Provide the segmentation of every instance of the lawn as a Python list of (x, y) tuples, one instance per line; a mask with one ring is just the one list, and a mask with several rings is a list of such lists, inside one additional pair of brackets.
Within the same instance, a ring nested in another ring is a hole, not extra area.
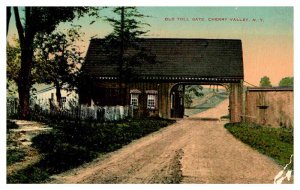
[[(26, 152), (20, 149), (8, 149), (7, 152), (7, 165), (9, 166), (15, 163), (20, 161), (26, 156)], [(9, 129), (17, 129), (19, 126), (13, 122), (7, 120), (7, 133), (9, 133)], [(13, 142), (10, 136), (7, 136), (7, 146), (11, 146), (10, 145), (15, 142)]]
[(293, 129), (279, 128), (274, 128), (265, 126), (261, 126), (253, 124), (241, 123), (229, 123), (225, 125), (225, 128), (237, 138), (243, 142), (258, 150), (260, 152), (270, 157), (276, 161), (279, 165), (284, 166), (289, 163), (290, 157), (293, 153), (293, 140), (294, 138)]
[(32, 139), (33, 147), (37, 148), (42, 155), (42, 159), (38, 163), (27, 168), (19, 171), (7, 177), (7, 183), (44, 183), (51, 175), (60, 173), (69, 169), (77, 167), (83, 163), (88, 162), (101, 155), (118, 149), (134, 140), (174, 123), (174, 121), (170, 120), (149, 118), (147, 119), (136, 119), (119, 122), (98, 123), (96, 122), (83, 122), (79, 123), (71, 122), (66, 122), (58, 124), (52, 124), (53, 130), (49, 133), (40, 134)]

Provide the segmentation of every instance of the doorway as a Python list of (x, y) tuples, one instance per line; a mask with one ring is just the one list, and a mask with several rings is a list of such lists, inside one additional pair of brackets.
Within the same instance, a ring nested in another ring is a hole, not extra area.
[(173, 87), (171, 91), (171, 117), (174, 118), (183, 118), (184, 116), (184, 85), (177, 85)]

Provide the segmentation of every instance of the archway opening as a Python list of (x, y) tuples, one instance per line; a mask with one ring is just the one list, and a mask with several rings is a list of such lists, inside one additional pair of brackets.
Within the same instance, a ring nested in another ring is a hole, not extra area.
[[(229, 118), (229, 93), (226, 88), (221, 85), (185, 85), (184, 104), (184, 117), (191, 117), (196, 118), (196, 117), (204, 119), (214, 119)], [(219, 106), (223, 106), (220, 109)], [(213, 111), (207, 111), (213, 109)]]
[(223, 84), (198, 84), (180, 84), (174, 85), (171, 91), (171, 118), (182, 118), (186, 117), (208, 119), (230, 119), (230, 115), (229, 98), (230, 94), (228, 86)]

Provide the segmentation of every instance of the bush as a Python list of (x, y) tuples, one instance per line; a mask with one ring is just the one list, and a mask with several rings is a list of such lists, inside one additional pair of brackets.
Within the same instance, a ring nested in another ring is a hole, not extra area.
[(234, 136), (238, 138), (243, 142), (258, 150), (260, 152), (269, 156), (275, 160), (280, 165), (284, 166), (290, 161), (290, 157), (293, 153), (293, 139), (294, 137), (292, 129), (276, 128), (266, 127), (253, 124), (241, 123), (230, 123), (225, 125), (225, 128), (229, 130)]

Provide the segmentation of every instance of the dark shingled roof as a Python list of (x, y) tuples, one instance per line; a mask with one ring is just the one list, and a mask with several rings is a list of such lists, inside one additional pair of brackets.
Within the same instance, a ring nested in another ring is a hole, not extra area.
[[(139, 42), (140, 46), (144, 47), (156, 56), (158, 63), (152, 64), (147, 63), (134, 67), (135, 72), (138, 73), (139, 77), (148, 80), (155, 79), (159, 80), (164, 79), (175, 80), (180, 80), (184, 79), (189, 80), (202, 81), (206, 79), (213, 80), (219, 79), (223, 81), (237, 81), (244, 78), (243, 68), (242, 45), (241, 40), (225, 39), (199, 39), (157, 38), (144, 38)], [(116, 79), (117, 76), (118, 78), (117, 65), (109, 63), (107, 56), (103, 50), (103, 39), (92, 39), (86, 56), (86, 62), (83, 68), (87, 71), (94, 77), (101, 79)]]

